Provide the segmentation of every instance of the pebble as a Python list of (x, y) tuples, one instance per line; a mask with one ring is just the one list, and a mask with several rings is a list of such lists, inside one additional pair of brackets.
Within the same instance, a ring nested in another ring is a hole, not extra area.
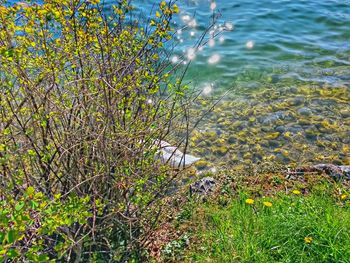
[(312, 114), (312, 110), (311, 109), (307, 107), (302, 107), (304, 108), (299, 108), (297, 111), (300, 115), (305, 116), (310, 116)]
[(210, 177), (205, 177), (194, 183), (190, 186), (190, 193), (192, 194), (196, 193), (202, 195), (207, 195), (214, 191), (216, 186), (216, 181), (214, 178)]

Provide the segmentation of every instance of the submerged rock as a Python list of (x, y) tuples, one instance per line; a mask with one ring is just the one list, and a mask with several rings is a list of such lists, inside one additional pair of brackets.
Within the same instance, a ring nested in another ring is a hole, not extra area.
[(303, 108), (298, 109), (298, 111), (297, 111), (300, 115), (305, 116), (310, 116), (312, 114), (312, 110), (310, 108), (306, 107), (301, 107)]
[(294, 97), (291, 101), (291, 105), (296, 106), (297, 106), (301, 105), (305, 103), (305, 99), (304, 96), (298, 96)]
[(264, 125), (272, 125), (276, 123), (277, 121), (286, 119), (289, 115), (287, 112), (282, 111), (278, 111), (273, 113), (272, 113), (268, 115), (260, 117), (260, 122)]
[(195, 166), (198, 170), (202, 170), (206, 169), (209, 165), (209, 162), (208, 162), (204, 160), (198, 160), (200, 161), (196, 162)]
[(221, 156), (227, 155), (226, 154), (228, 151), (229, 150), (228, 147), (224, 146), (219, 146), (221, 147), (215, 147), (213, 150), (214, 154)]
[(275, 129), (277, 132), (282, 133), (286, 131), (286, 127), (284, 126), (277, 126)]
[(235, 144), (237, 140), (236, 137), (232, 136), (231, 135), (228, 139), (228, 143), (231, 144)]
[(341, 112), (340, 113), (343, 118), (349, 118), (350, 116), (350, 109), (343, 109), (339, 111)]

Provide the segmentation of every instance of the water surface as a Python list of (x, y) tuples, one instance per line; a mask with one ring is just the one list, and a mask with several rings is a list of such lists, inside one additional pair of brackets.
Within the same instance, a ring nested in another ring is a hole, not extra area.
[[(175, 19), (173, 25), (175, 29), (175, 44), (174, 55), (168, 59), (176, 63), (191, 63), (185, 80), (194, 88), (203, 91), (202, 99), (194, 109), (194, 119), (210, 105), (210, 99), (215, 99), (225, 94), (224, 98), (212, 112), (206, 116), (192, 134), (190, 146), (190, 151), (203, 158), (200, 169), (214, 165), (246, 165), (264, 162), (278, 162), (295, 165), (325, 162), (350, 165), (350, 1), (332, 0), (325, 1), (313, 0), (261, 0), (257, 1), (243, 0), (230, 1), (224, 0), (211, 1), (207, 0), (179, 0), (180, 13)], [(135, 16), (142, 16), (141, 23), (145, 23), (150, 16), (154, 17), (159, 0), (133, 0), (136, 7)], [(219, 15), (217, 23), (205, 37), (204, 44), (197, 48), (193, 49), (197, 40), (210, 25), (213, 17)], [(107, 0), (103, 2), (106, 13), (111, 10), (116, 1)], [(217, 37), (211, 38), (218, 33)]]
[[(176, 50), (178, 56), (187, 55), (195, 40), (209, 24), (214, 13), (221, 13), (215, 33), (227, 23), (232, 23), (234, 30), (226, 31), (210, 42), (210, 34), (206, 39), (210, 44), (204, 45), (202, 50), (196, 52), (186, 78), (194, 88), (203, 89), (204, 97), (217, 96), (227, 91), (225, 98), (204, 120), (192, 136), (191, 149), (205, 160), (200, 166), (222, 165), (246, 165), (264, 162), (278, 162), (295, 165), (325, 162), (350, 165), (350, 1), (332, 1), (300, 0), (294, 1), (268, 0), (254, 1), (243, 0), (233, 1), (217, 0), (215, 9), (211, 9), (213, 1), (199, 0), (195, 1), (179, 1), (181, 13), (174, 26), (179, 29), (185, 27), (176, 36), (178, 43)], [(146, 17), (153, 4), (158, 1), (138, 1), (133, 2), (139, 4), (140, 10)], [(214, 55), (216, 64), (210, 62)], [(196, 22), (193, 27), (192, 14)], [(203, 107), (208, 104), (203, 100)]]
[[(203, 31), (210, 23), (213, 12), (221, 15), (218, 21), (218, 27), (226, 22), (232, 22), (234, 26), (233, 31), (223, 33), (221, 38), (217, 36), (214, 47), (206, 45), (202, 51), (197, 53), (189, 72), (189, 77), (196, 86), (204, 82), (214, 83), (217, 88), (224, 89), (231, 88), (235, 80), (241, 80), (245, 82), (256, 81), (260, 82), (261, 78), (276, 82), (281, 79), (290, 78), (300, 81), (318, 83), (327, 83), (334, 86), (348, 84), (349, 80), (350, 50), (350, 1), (324, 1), (310, 0), (306, 1), (268, 0), (255, 1), (243, 0), (232, 1), (220, 0), (215, 1), (216, 6), (214, 10), (210, 8), (214, 1), (202, 0), (180, 0), (178, 3), (182, 11), (176, 22), (178, 28), (186, 27), (181, 34), (177, 34), (179, 45), (177, 50), (180, 54), (190, 47)], [(134, 0), (135, 4), (146, 17), (158, 1)], [(213, 54), (217, 54), (221, 57), (219, 63), (209, 65), (208, 60)], [(188, 15), (195, 18), (196, 26), (194, 27), (184, 19)], [(247, 44), (252, 43), (253, 47), (247, 49)]]

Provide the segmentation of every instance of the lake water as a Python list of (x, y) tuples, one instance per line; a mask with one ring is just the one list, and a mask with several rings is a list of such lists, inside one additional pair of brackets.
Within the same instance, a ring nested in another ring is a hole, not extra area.
[[(178, 2), (181, 12), (173, 26), (178, 29), (176, 36), (176, 56), (171, 58), (176, 62), (178, 57), (184, 56), (184, 64), (193, 59), (186, 79), (194, 89), (203, 90), (203, 98), (212, 98), (227, 93), (222, 101), (204, 120), (193, 133), (190, 150), (203, 158), (205, 162), (200, 165), (210, 167), (214, 163), (222, 165), (248, 165), (253, 163), (274, 162), (294, 165), (325, 162), (350, 165), (350, 1), (331, 0), (327, 1), (311, 0), (304, 1), (270, 0), (251, 1), (245, 0), (230, 1), (222, 0), (213, 1), (203, 0), (184, 0)], [(195, 52), (191, 49), (196, 40), (210, 23), (214, 12), (221, 15), (212, 33), (220, 32), (221, 28), (228, 29), (212, 40), (210, 34), (204, 40), (208, 42)], [(146, 18), (156, 1), (145, 1), (139, 0), (134, 2)], [(209, 103), (203, 99), (202, 106), (206, 107)]]
[[(176, 30), (174, 55), (169, 59), (175, 63), (191, 63), (185, 80), (192, 88), (203, 92), (195, 109), (195, 116), (204, 111), (221, 95), (226, 94), (214, 110), (206, 116), (192, 134), (189, 151), (203, 158), (198, 168), (209, 168), (215, 166), (247, 165), (259, 163), (280, 163), (294, 165), (309, 163), (321, 163), (350, 164), (350, 1), (332, 0), (261, 0), (257, 1), (243, 0), (230, 1), (226, 0), (179, 0), (180, 14), (175, 18), (173, 26)], [(137, 13), (147, 20), (151, 13), (154, 17), (157, 0), (133, 0)], [(215, 27), (207, 35), (199, 49), (192, 49), (195, 42), (209, 25), (214, 14), (220, 14)], [(107, 12), (115, 1), (106, 0), (104, 4)], [(217, 33), (222, 33), (215, 38), (211, 37)]]
[[(203, 82), (207, 81), (222, 89), (231, 88), (236, 78), (252, 81), (260, 81), (261, 74), (271, 77), (275, 80), (287, 78), (294, 78), (300, 81), (338, 85), (348, 84), (350, 78), (347, 69), (350, 64), (350, 1), (333, 0), (325, 1), (307, 0), (309, 1), (263, 0), (259, 1), (239, 0), (234, 1), (216, 0), (214, 12), (222, 14), (217, 24), (219, 26), (227, 22), (233, 23), (234, 30), (222, 33), (221, 38), (217, 37), (213, 46), (205, 45), (203, 51), (197, 53), (189, 74), (197, 85)], [(210, 22), (213, 11), (210, 7), (213, 1), (205, 0), (180, 0), (178, 4), (181, 10), (180, 17), (176, 20), (178, 29), (186, 26), (178, 36), (179, 44), (177, 51), (184, 51), (193, 44)], [(133, 3), (147, 16), (158, 0), (138, 0)], [(215, 54), (221, 57), (217, 64), (209, 64), (208, 59)], [(192, 15), (196, 22), (196, 26), (191, 26)], [(187, 16), (191, 17), (190, 21), (186, 20)]]

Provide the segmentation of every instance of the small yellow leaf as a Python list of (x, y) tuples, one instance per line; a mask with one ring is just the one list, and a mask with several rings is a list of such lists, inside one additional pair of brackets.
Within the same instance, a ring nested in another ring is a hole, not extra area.
[(179, 7), (175, 4), (174, 3), (173, 8), (174, 13), (179, 13)]
[(166, 7), (166, 2), (164, 1), (163, 0), (160, 4), (160, 8), (163, 9)]
[(27, 194), (30, 195), (34, 194), (35, 191), (34, 187), (30, 186), (29, 186), (26, 191)]
[(5, 151), (6, 147), (6, 145), (4, 144), (0, 144), (0, 152)]

